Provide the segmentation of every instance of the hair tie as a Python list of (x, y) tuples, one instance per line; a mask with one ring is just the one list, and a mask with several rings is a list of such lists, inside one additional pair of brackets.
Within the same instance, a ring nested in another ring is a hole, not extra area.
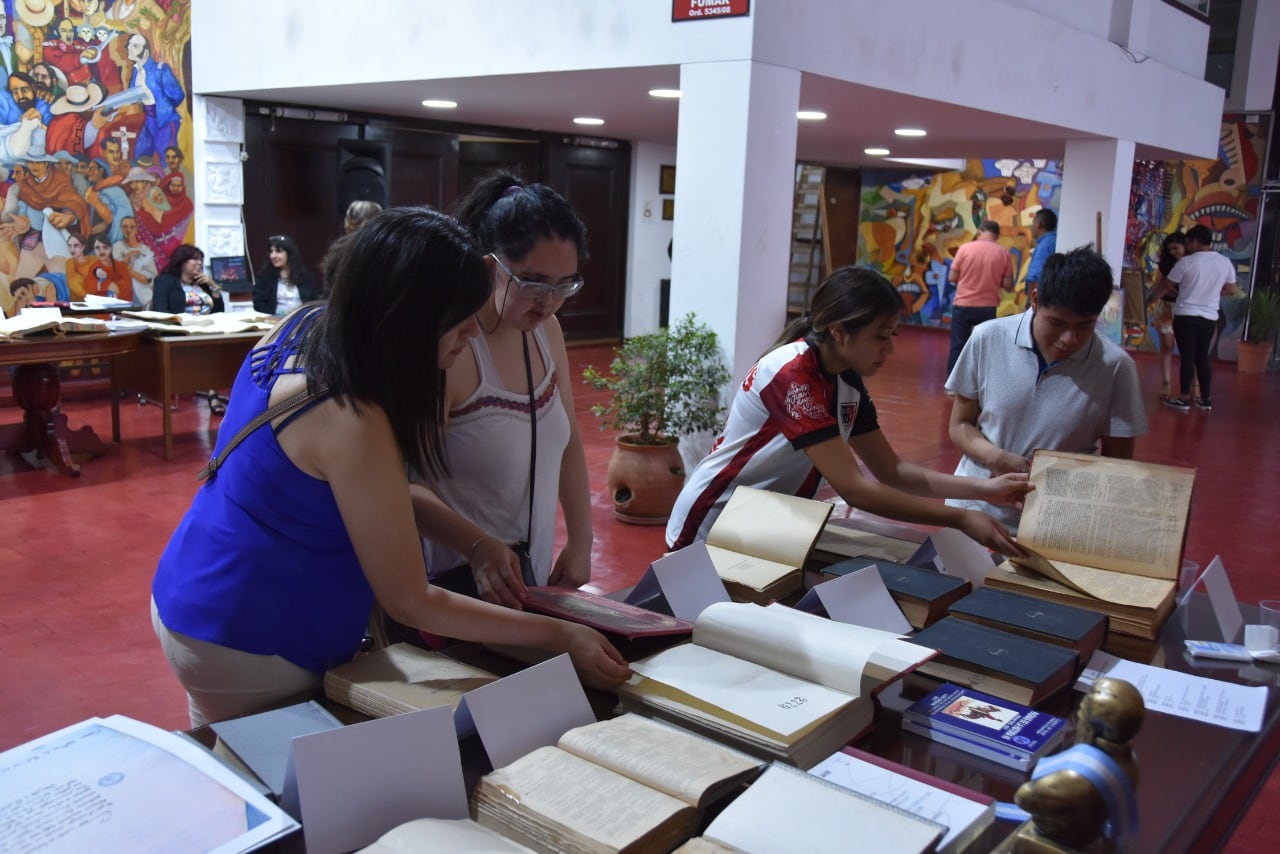
[(516, 185), (511, 185), (502, 194), (501, 198), (507, 198), (519, 193), (523, 190), (523, 187)]

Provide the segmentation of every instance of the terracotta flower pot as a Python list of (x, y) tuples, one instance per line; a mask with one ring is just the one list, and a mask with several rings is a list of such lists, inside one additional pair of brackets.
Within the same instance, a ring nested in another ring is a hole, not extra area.
[(1261, 343), (1242, 341), (1237, 344), (1237, 370), (1242, 373), (1265, 373), (1271, 357), (1272, 347), (1271, 343)]
[(615, 451), (610, 460), (607, 471), (607, 482), (614, 501), (615, 516), (622, 521), (634, 524), (651, 525), (665, 524), (684, 482), (685, 475), (677, 441), (673, 439), (658, 445), (644, 445), (633, 443), (634, 436), (621, 436), (617, 440)]

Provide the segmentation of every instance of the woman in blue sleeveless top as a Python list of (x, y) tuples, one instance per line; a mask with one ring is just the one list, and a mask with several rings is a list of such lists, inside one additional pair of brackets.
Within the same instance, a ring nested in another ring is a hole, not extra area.
[[(396, 621), (437, 635), (569, 652), (584, 682), (606, 688), (630, 676), (624, 659), (593, 629), (463, 597), (428, 584), (408, 480), (447, 473), (442, 444), (443, 372), (479, 332), (474, 314), (490, 295), (490, 277), (468, 234), (453, 219), (428, 208), (400, 208), (381, 213), (344, 245), (330, 267), (332, 294), (327, 306), (305, 306), (288, 317), (250, 354), (237, 377), (215, 450), (217, 475), (201, 487), (161, 558), (152, 587), (153, 621), (166, 655), (188, 693), (193, 725), (282, 705), (318, 691), (324, 671), (353, 657), (374, 600)], [(307, 390), (320, 396), (252, 431), (231, 453), (224, 452), (232, 438), (267, 409)], [(465, 553), (485, 532), (462, 519), (429, 533)]]

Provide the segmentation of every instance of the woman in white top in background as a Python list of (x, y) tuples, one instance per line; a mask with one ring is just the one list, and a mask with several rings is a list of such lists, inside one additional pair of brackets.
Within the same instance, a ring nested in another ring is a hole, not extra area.
[(253, 300), (255, 310), (269, 315), (284, 316), (304, 303), (318, 299), (320, 294), (310, 273), (306, 268), (296, 243), (286, 235), (273, 235), (268, 240), (267, 263), (258, 271), (254, 289)]
[[(589, 580), (593, 538), (586, 460), (573, 409), (572, 387), (563, 335), (554, 313), (584, 285), (578, 270), (586, 249), (585, 228), (566, 199), (545, 184), (527, 184), (506, 171), (482, 179), (456, 206), (454, 214), (473, 234), (493, 277), (494, 294), (477, 315), (482, 332), (447, 370), (445, 449), (452, 477), (428, 482), (431, 492), (415, 490), (415, 508), (420, 520), (455, 512), (476, 526), (476, 536), (467, 555), (427, 540), (428, 571), (434, 581), (477, 594), (485, 600), (519, 608), (526, 582), (578, 588)], [(560, 555), (553, 555), (557, 502), (563, 511), (568, 539)], [(517, 552), (527, 548), (528, 566), (523, 572)], [(536, 417), (536, 446), (530, 415), (531, 396)], [(530, 485), (531, 452), (536, 469)]]

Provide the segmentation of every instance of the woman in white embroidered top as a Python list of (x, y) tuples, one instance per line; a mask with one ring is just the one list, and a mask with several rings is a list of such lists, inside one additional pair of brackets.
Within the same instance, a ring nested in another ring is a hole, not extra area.
[[(576, 422), (564, 340), (555, 312), (584, 285), (577, 269), (586, 249), (585, 228), (566, 199), (545, 184), (527, 184), (508, 172), (498, 172), (478, 182), (453, 212), (472, 232), (494, 279), (494, 296), (477, 314), (483, 334), (475, 338), (447, 372), (445, 448), (452, 477), (428, 482), (431, 491), (414, 489), (414, 502), (420, 521), (457, 512), (476, 527), (476, 536), (467, 555), (426, 540), (427, 566), (433, 582), (517, 609), (527, 583), (576, 587), (589, 581), (593, 538), (585, 454)], [(568, 541), (558, 555), (553, 555), (557, 502), (563, 510)]]
[(318, 299), (320, 294), (295, 242), (286, 235), (274, 235), (268, 238), (267, 263), (257, 272), (253, 298), (255, 310), (269, 315), (284, 316), (305, 303)]

